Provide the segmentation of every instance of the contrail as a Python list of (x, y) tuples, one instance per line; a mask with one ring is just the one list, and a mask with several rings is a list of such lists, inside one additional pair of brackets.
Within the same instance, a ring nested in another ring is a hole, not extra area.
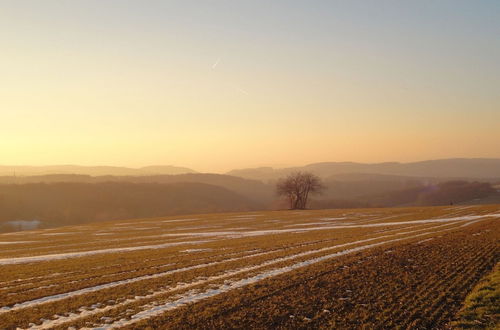
[(217, 65), (218, 65), (220, 61), (220, 56), (212, 66), (212, 69), (215, 69)]
[(244, 94), (249, 95), (249, 94), (250, 93), (245, 90), (239, 87), (235, 86), (234, 88), (240, 92)]

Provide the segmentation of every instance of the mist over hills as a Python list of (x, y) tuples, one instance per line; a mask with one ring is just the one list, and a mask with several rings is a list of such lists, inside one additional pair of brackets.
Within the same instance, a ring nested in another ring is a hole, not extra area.
[(500, 178), (500, 159), (474, 158), (457, 158), (453, 159), (430, 160), (417, 162), (405, 163), (392, 162), (368, 164), (364, 163), (346, 162), (329, 162), (315, 163), (304, 166), (276, 169), (269, 167), (238, 169), (229, 172), (226, 174), (265, 181), (274, 180), (291, 172), (296, 171), (308, 171), (323, 177), (328, 177), (341, 174), (370, 174), (433, 178), (455, 178), (478, 179), (496, 179)]
[[(224, 174), (232, 176), (264, 181), (273, 180), (294, 171), (310, 171), (324, 178), (341, 175), (351, 175), (351, 179), (355, 175), (374, 175), (403, 176), (425, 178), (449, 178), (500, 179), (500, 159), (490, 158), (455, 158), (453, 159), (440, 159), (406, 163), (394, 162), (372, 163), (340, 162), (326, 162), (314, 163), (302, 166), (283, 168), (262, 167), (254, 168), (234, 169)], [(68, 165), (36, 166), (0, 166), (0, 176), (37, 176), (57, 174), (72, 174), (94, 176), (147, 176), (166, 175), (191, 174), (198, 172), (189, 168), (168, 165), (148, 166), (137, 168), (110, 166), (90, 166)]]
[[(276, 195), (274, 183), (276, 179), (296, 170), (309, 171), (321, 176), (326, 189), (322, 195), (312, 196), (309, 208), (334, 208), (385, 207), (419, 205), (440, 205), (452, 203), (500, 203), (500, 159), (449, 159), (411, 163), (390, 163), (370, 164), (348, 163), (318, 163), (300, 167), (280, 169), (264, 168), (237, 170), (224, 174), (200, 173), (148, 174), (165, 171), (192, 171), (188, 169), (168, 166), (156, 166), (134, 169), (115, 167), (81, 167), (77, 166), (25, 167), (21, 173), (37, 173), (45, 171), (64, 171), (57, 174), (31, 175), (21, 175), (16, 166), (16, 175), (0, 176), (0, 231), (20, 230), (24, 226), (34, 224), (41, 227), (55, 227), (63, 225), (105, 220), (163, 216), (180, 214), (273, 209), (287, 208), (287, 204)], [(92, 175), (87, 173), (134, 173), (115, 175)], [(8, 167), (0, 167), (6, 173)]]
[(150, 166), (135, 168), (112, 166), (90, 166), (68, 165), (53, 165), (51, 166), (0, 166), (0, 175), (7, 176), (17, 175), (18, 176), (48, 175), (53, 174), (76, 174), (96, 176), (109, 175), (153, 175), (170, 174), (197, 173), (193, 170), (188, 168), (167, 165), (163, 166)]
[(113, 176), (109, 175), (101, 176), (95, 176), (76, 174), (59, 174), (32, 176), (0, 176), (0, 184), (19, 184), (42, 183), (101, 183), (111, 182), (146, 183), (166, 184), (183, 183), (199, 183), (222, 187), (245, 197), (254, 202), (261, 203), (268, 200), (272, 197), (273, 193), (271, 186), (259, 181), (221, 174), (201, 173), (187, 173), (189, 174), (166, 175), (121, 176)]
[(0, 232), (26, 229), (33, 225), (40, 228), (47, 228), (65, 225), (108, 220), (166, 216), (171, 215), (255, 210), (268, 208), (271, 201), (274, 197), (274, 188), (259, 181), (217, 174), (189, 173), (191, 174), (139, 176), (97, 176), (70, 174), (59, 174), (35, 176), (0, 176)]
[(217, 186), (200, 183), (191, 183), (187, 182), (166, 184), (150, 183), (108, 182), (104, 183), (40, 183), (0, 185), (0, 231), (6, 231), (19, 230), (18, 226), (36, 222), (38, 228), (46, 228), (105, 220), (156, 217), (170, 215), (254, 210), (263, 207), (227, 189)]

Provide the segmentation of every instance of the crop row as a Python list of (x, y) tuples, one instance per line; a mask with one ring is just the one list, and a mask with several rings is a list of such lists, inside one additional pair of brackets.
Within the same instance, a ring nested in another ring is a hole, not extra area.
[[(443, 223), (420, 223), (391, 226), (328, 229), (300, 232), (286, 232), (276, 235), (272, 233), (237, 237), (212, 237), (206, 242), (182, 246), (104, 254), (23, 264), (3, 265), (0, 287), (0, 328), (27, 327), (31, 325), (49, 324), (58, 325), (50, 319), (59, 319), (60, 327), (101, 325), (104, 321), (113, 322), (146, 312), (150, 309), (170, 304), (176, 307), (184, 299), (201, 296), (210, 290), (224, 288), (224, 297), (251, 288), (260, 288), (275, 279), (257, 278), (263, 274), (271, 274), (276, 269), (281, 269), (318, 259), (318, 264), (299, 268), (316, 269), (327, 262), (322, 259), (343, 250), (342, 246), (347, 244), (349, 248), (370, 247), (371, 243), (384, 243), (384, 256), (391, 257), (401, 244), (420, 248), (442, 242), (440, 236), (447, 236), (453, 232), (476, 232), (486, 223), (495, 224), (493, 220), (482, 220), (478, 223), (454, 221)], [(421, 302), (412, 290), (402, 290), (403, 284), (417, 286), (409, 274), (395, 282), (389, 281), (385, 291), (380, 291), (381, 299), (369, 303), (375, 306), (388, 306), (378, 318), (396, 313), (398, 299), (407, 300), (414, 310)], [(258, 220), (242, 218), (219, 221), (218, 230), (226, 230), (237, 221), (249, 226), (250, 230), (274, 228), (303, 228), (307, 224), (302, 213), (282, 221), (263, 218)], [(354, 223), (372, 223), (415, 219), (417, 210), (399, 211), (392, 215), (384, 210), (365, 214), (352, 214), (348, 221)], [(372, 263), (373, 256), (362, 250), (349, 264), (352, 256), (338, 257), (342, 261), (336, 270), (342, 271)], [(137, 223), (134, 228), (126, 228), (120, 231), (120, 244), (143, 244), (145, 238)], [(78, 240), (56, 239), (55, 243), (62, 245), (58, 251), (79, 251), (88, 249), (88, 241), (79, 236)], [(447, 275), (427, 281), (426, 292), (431, 292), (451, 281), (451, 272)], [(452, 216), (444, 208), (432, 208), (419, 213), (419, 218)], [(159, 244), (172, 241), (199, 240), (196, 236), (149, 240), (146, 244)], [(426, 317), (438, 319), (447, 312), (435, 307), (436, 312)], [(303, 273), (302, 269), (287, 273), (293, 279)], [(467, 265), (467, 259), (456, 258), (462, 267)], [(245, 284), (241, 288), (233, 290), (231, 286), (241, 282)], [(377, 274), (376, 280), (383, 283), (386, 276)], [(354, 299), (348, 296), (338, 298), (346, 303)], [(249, 284), (244, 281), (257, 277), (256, 284)], [(469, 281), (461, 281), (461, 287), (474, 281), (474, 277)], [(453, 216), (460, 216), (465, 211), (455, 210)], [(468, 268), (461, 268), (454, 263), (455, 268), (467, 273)], [(202, 233), (206, 229), (200, 223), (197, 230)], [(98, 248), (113, 246), (112, 240)], [(444, 300), (442, 296), (428, 295), (440, 301)], [(295, 315), (284, 315), (285, 320), (294, 319)], [(313, 325), (315, 319), (305, 316), (306, 320)], [(495, 210), (482, 209), (480, 213), (490, 213)], [(391, 288), (398, 291), (398, 295), (391, 295)], [(405, 241), (388, 242), (399, 237)], [(216, 293), (210, 300), (218, 300)], [(276, 272), (276, 278), (285, 277)], [(331, 259), (331, 264), (338, 264), (336, 260)], [(461, 290), (456, 284), (453, 290)], [(219, 310), (217, 303), (212, 309)], [(332, 313), (327, 309), (321, 313)], [(420, 300), (432, 299), (425, 296)], [(475, 257), (483, 258), (480, 253)], [(365, 302), (361, 306), (370, 305)], [(373, 250), (381, 249), (374, 246)]]
[[(35, 321), (44, 317), (51, 317), (57, 310), (61, 314), (77, 311), (81, 306), (86, 306), (89, 302), (104, 303), (109, 300), (116, 302), (122, 301), (138, 295), (145, 295), (153, 290), (159, 290), (166, 285), (173, 286), (180, 282), (188, 280), (193, 280), (200, 277), (207, 277), (222, 274), (232, 267), (237, 269), (249, 265), (249, 260), (240, 260), (232, 264), (220, 264), (216, 266), (199, 269), (195, 269), (188, 272), (171, 274), (168, 278), (157, 278), (147, 281), (147, 283), (140, 282), (131, 284), (110, 290), (104, 289), (90, 294), (73, 297), (69, 300), (58, 301), (54, 303), (41, 305), (29, 310), (30, 313), (29, 318), (26, 314), (26, 310), (15, 311), (7, 313), (8, 320), (17, 320), (22, 319), (26, 322), (31, 321)], [(267, 255), (265, 258), (256, 258), (256, 260), (252, 260), (252, 264), (264, 263), (268, 259)], [(270, 255), (274, 258), (288, 255), (291, 251), (284, 251), (279, 254)], [(5, 315), (0, 317), (4, 319)], [(304, 251), (308, 251), (309, 247)], [(298, 261), (302, 260), (299, 257)]]
[[(450, 232), (423, 244), (401, 244), (390, 247), (391, 253), (382, 248), (362, 253), (356, 257), (348, 256), (328, 263), (318, 264), (296, 272), (264, 281), (252, 286), (237, 290), (134, 324), (130, 328), (156, 327), (167, 324), (172, 328), (359, 328), (417, 327), (431, 328), (444, 326), (458, 309), (466, 294), (480, 277), (491, 269), (498, 260), (498, 247), (499, 227), (493, 220), (455, 232)], [(483, 229), (482, 236), (473, 235), (479, 228)]]
[[(208, 295), (212, 294), (214, 290), (209, 290), (205, 293), (201, 292), (200, 294), (193, 294), (186, 296), (183, 298), (176, 300), (179, 302), (168, 302), (173, 300), (168, 298), (167, 302), (159, 300), (160, 301), (155, 301), (149, 305), (143, 306), (141, 307), (147, 307), (152, 308), (154, 310), (159, 308), (153, 306), (163, 305), (162, 304), (168, 308), (170, 308), (167, 306), (176, 306), (181, 302), (192, 300), (201, 299), (199, 298), (204, 299), (204, 296), (205, 298), (208, 293)], [(234, 278), (230, 278), (233, 283), (243, 282), (241, 281), (245, 282), (245, 280), (237, 280), (241, 277), (238, 277)], [(128, 316), (123, 314), (114, 314), (113, 317), (122, 318)], [(137, 320), (139, 315), (147, 313), (146, 311), (138, 313), (135, 317), (135, 320)], [(223, 285), (221, 286), (220, 283), (218, 288), (223, 287), (228, 285)], [(212, 286), (217, 288), (217, 287), (216, 283)], [(80, 327), (84, 324), (79, 324)], [(129, 308), (134, 306), (128, 306), (128, 308)], [(128, 314), (133, 314), (134, 313), (130, 313)], [(258, 275), (257, 278), (259, 277)], [(101, 326), (103, 325), (98, 325)]]
[[(2, 270), (4, 276), (18, 277), (23, 274), (28, 280), (17, 280), (0, 290), (0, 295), (7, 295), (43, 286), (55, 284), (60, 287), (68, 283), (73, 287), (76, 282), (81, 282), (81, 287), (102, 284), (110, 281), (119, 280), (130, 277), (143, 275), (161, 271), (164, 264), (173, 264), (177, 267), (184, 267), (190, 264), (217, 261), (233, 254), (244, 254), (250, 245), (254, 250), (263, 251), (276, 251), (285, 250), (292, 251), (297, 248), (307, 248), (313, 245), (324, 245), (347, 242), (355, 237), (363, 237), (371, 233), (366, 230), (357, 230), (343, 231), (335, 231), (334, 235), (329, 231), (315, 235), (315, 240), (311, 241), (312, 235), (280, 235), (280, 245), (266, 237), (246, 238), (211, 242), (194, 246), (192, 248), (207, 248), (210, 252), (190, 253), (181, 253), (179, 248), (168, 248), (143, 252), (128, 253), (121, 258), (115, 254), (109, 255), (39, 263), (36, 268), (29, 264), (4, 266)], [(11, 299), (1, 299), (5, 303), (14, 303), (34, 296), (24, 297), (18, 296), (18, 301)], [(60, 288), (48, 292), (52, 294), (63, 292)], [(391, 229), (385, 234), (401, 229)], [(431, 227), (431, 225), (425, 225), (417, 228)], [(36, 277), (36, 281), (31, 280)]]

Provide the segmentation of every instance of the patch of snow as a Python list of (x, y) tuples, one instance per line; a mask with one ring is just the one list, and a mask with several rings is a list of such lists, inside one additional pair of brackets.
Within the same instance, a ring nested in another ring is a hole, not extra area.
[[(286, 266), (262, 272), (253, 276), (225, 284), (220, 285), (218, 288), (212, 288), (202, 292), (188, 292), (176, 300), (165, 303), (142, 311), (134, 315), (128, 320), (120, 320), (108, 325), (103, 325), (98, 329), (110, 329), (119, 328), (131, 325), (139, 321), (145, 320), (162, 314), (168, 311), (218, 295), (235, 289), (244, 287), (254, 283), (310, 265), (341, 256), (361, 251), (389, 243), (413, 238), (434, 233), (433, 231), (430, 231), (408, 237), (392, 239), (386, 241), (369, 244), (318, 257)], [(275, 263), (273, 260), (262, 264), (259, 266)], [(347, 297), (338, 299), (342, 300), (347, 300), (351, 298)], [(346, 245), (355, 244), (355, 242), (344, 244)], [(305, 252), (297, 255), (307, 254), (309, 252)], [(280, 258), (287, 259), (294, 256)], [(249, 269), (254, 267), (248, 267)]]
[(6, 242), (0, 241), (0, 245), (4, 245), (19, 244), (33, 243), (36, 241), (16, 241)]
[(432, 240), (435, 238), (428, 238), (417, 242), (416, 244), (421, 244)]
[(79, 234), (79, 232), (57, 232), (53, 233), (44, 233), (40, 235), (47, 236), (57, 236), (64, 235), (75, 234)]
[(178, 219), (166, 220), (160, 221), (164, 223), (175, 222), (181, 222), (190, 221), (201, 220), (198, 218), (191, 218), (189, 219)]
[(41, 222), (42, 221), (36, 220), (13, 220), (15, 221), (10, 221), (6, 222), (6, 224), (18, 230), (31, 230), (36, 229), (40, 226)]
[[(191, 293), (173, 302), (157, 306), (132, 316), (132, 320), (120, 320), (110, 325), (103, 325), (103, 329), (107, 329), (119, 327), (147, 318), (160, 314), (168, 310), (179, 307), (191, 302), (195, 302), (243, 286), (302, 267), (339, 256), (386, 244), (391, 242), (400, 241), (451, 229), (446, 229), (438, 231), (430, 231), (418, 234), (415, 233), (450, 225), (449, 223), (431, 228), (415, 230), (413, 236), (393, 239), (353, 248), (300, 262), (292, 265), (264, 272), (254, 276), (233, 283), (228, 282), (216, 289), (211, 289), (202, 293)], [(225, 278), (274, 264), (304, 256), (366, 242), (388, 237), (401, 236), (401, 232), (391, 235), (386, 235), (305, 252), (300, 253), (267, 261), (258, 265), (243, 268), (228, 272), (224, 274), (202, 279), (188, 284), (179, 284), (175, 287), (155, 292), (145, 296), (137, 296), (132, 299), (128, 299), (116, 305), (83, 312), (80, 314), (71, 314), (70, 316), (56, 320), (45, 320), (40, 329), (50, 328), (56, 325), (69, 322), (86, 316), (105, 312), (112, 309), (135, 302), (141, 299), (147, 299), (173, 291), (187, 288), (212, 281)], [(36, 300), (19, 304), (10, 308), (6, 307), (0, 309), (0, 315), (2, 311), (9, 311), (15, 308), (24, 308), (51, 301), (63, 299), (69, 296), (84, 294), (83, 290), (93, 290), (91, 292), (118, 285), (144, 280), (144, 276), (135, 278), (101, 285), (96, 287), (79, 290), (72, 292), (54, 296), (41, 298)], [(147, 275), (148, 278), (163, 276), (169, 273), (178, 272), (245, 258), (272, 253), (272, 251), (206, 264), (192, 266), (159, 274)]]
[(159, 249), (173, 246), (191, 244), (196, 244), (205, 243), (209, 241), (188, 241), (176, 242), (152, 245), (147, 245), (130, 247), (112, 248), (106, 249), (85, 251), (79, 252), (71, 252), (65, 253), (44, 255), (25, 257), (20, 257), (8, 258), (0, 259), (0, 265), (6, 265), (28, 263), (46, 261), (58, 260), (71, 258), (82, 257), (99, 254), (117, 253), (143, 250), (152, 249)]
[(181, 252), (187, 253), (198, 252), (204, 252), (211, 251), (214, 249), (207, 248), (205, 249), (188, 249), (180, 251)]

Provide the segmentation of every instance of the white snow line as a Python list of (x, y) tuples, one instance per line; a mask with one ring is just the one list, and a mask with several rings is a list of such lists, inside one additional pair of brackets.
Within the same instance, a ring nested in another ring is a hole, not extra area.
[(179, 219), (165, 220), (161, 221), (162, 223), (179, 222), (192, 221), (201, 220), (198, 218), (192, 218), (190, 219)]
[[(0, 315), (5, 312), (23, 308), (32, 307), (40, 304), (59, 300), (74, 296), (96, 291), (107, 288), (139, 281), (168, 275), (173, 273), (195, 269), (219, 264), (231, 261), (240, 260), (246, 258), (273, 253), (275, 251), (270, 251), (242, 257), (230, 259), (218, 262), (187, 267), (176, 270), (119, 281), (79, 290), (68, 293), (46, 297), (35, 300), (17, 304), (12, 307), (8, 307), (0, 308)], [(211, 281), (229, 277), (239, 274), (278, 263), (298, 258), (331, 250), (371, 241), (379, 239), (401, 235), (401, 233), (390, 235), (385, 235), (371, 238), (318, 249), (278, 258), (264, 262), (258, 265), (246, 267), (208, 278), (201, 281), (197, 281), (192, 284), (183, 284), (183, 288), (210, 282)], [(145, 296), (137, 296), (135, 300), (133, 298), (131, 302), (148, 298), (167, 293), (174, 289), (170, 288)], [(429, 228), (421, 229), (410, 232), (403, 233), (404, 234), (420, 232), (424, 230), (433, 229), (440, 227), (452, 225), (453, 224), (445, 224)], [(399, 239), (391, 240), (394, 241), (408, 239), (414, 237), (405, 237)], [(415, 237), (429, 234), (435, 232), (428, 232), (414, 236)], [(390, 241), (375, 243), (375, 246), (389, 242)], [(95, 309), (93, 313), (99, 313), (103, 310)], [(75, 320), (75, 316), (70, 316), (71, 321)], [(122, 303), (114, 307), (117, 308), (125, 304)], [(110, 306), (104, 308), (108, 311)], [(449, 228), (441, 231), (450, 230)], [(57, 321), (61, 322), (62, 318)], [(87, 313), (85, 315), (92, 315)]]
[(185, 253), (202, 252), (208, 252), (214, 250), (210, 248), (205, 248), (201, 249), (201, 248), (199, 249), (188, 249), (180, 251), (181, 252)]
[(435, 238), (428, 238), (417, 242), (416, 244), (421, 244), (432, 240)]
[(480, 220), (476, 220), (474, 221), (468, 222), (460, 226), (461, 227), (465, 227), (470, 225), (481, 221), (485, 219), (478, 219)]
[[(427, 232), (408, 237), (392, 239), (387, 241), (374, 243), (345, 250), (319, 257), (296, 263), (292, 265), (265, 271), (259, 274), (227, 284), (222, 285), (216, 289), (210, 289), (200, 293), (189, 293), (178, 299), (140, 312), (132, 316), (130, 320), (121, 320), (117, 321), (112, 324), (104, 324), (94, 329), (112, 329), (131, 325), (140, 321), (160, 315), (167, 311), (175, 309), (190, 303), (194, 303), (235, 289), (244, 287), (251, 284), (307, 266), (341, 256), (350, 254), (386, 244), (418, 237), (439, 232), (454, 229), (454, 228)], [(269, 265), (275, 262), (269, 262), (264, 264)], [(239, 274), (239, 271), (234, 272)], [(285, 259), (292, 257), (286, 257)]]
[[(327, 222), (311, 222), (309, 223), (302, 223), (286, 225), (284, 227), (288, 228), (291, 227), (302, 227), (316, 225), (324, 226), (331, 225)], [(341, 224), (348, 224), (343, 222), (342, 222)], [(349, 223), (349, 225), (353, 224), (354, 223)]]
[(342, 229), (370, 228), (375, 227), (395, 226), (399, 225), (416, 224), (441, 223), (459, 221), (466, 221), (480, 219), (487, 217), (500, 217), (500, 215), (494, 214), (486, 215), (475, 215), (455, 217), (447, 218), (429, 219), (405, 221), (362, 224), (346, 225), (325, 225), (317, 227), (286, 229), (264, 230), (242, 231), (197, 232), (173, 233), (162, 234), (163, 237), (174, 237), (178, 236), (199, 237), (209, 237), (218, 236), (226, 238), (245, 237), (289, 233), (297, 233), (321, 230)]
[(55, 232), (53, 233), (43, 233), (40, 235), (47, 236), (55, 236), (66, 235), (77, 234), (81, 234), (81, 232)]
[[(38, 245), (29, 247), (29, 252), (35, 251), (41, 249), (45, 250), (50, 249), (59, 249), (58, 252), (62, 249), (66, 249), (69, 247), (75, 247), (81, 249), (71, 251), (72, 253), (77, 252), (86, 252), (85, 247), (89, 245), (96, 246), (94, 245), (98, 244), (103, 241), (106, 242), (114, 242), (123, 243), (127, 241), (131, 241), (130, 244), (134, 244), (137, 246), (141, 244), (145, 245), (149, 245), (156, 242), (155, 238), (160, 238), (162, 235), (154, 235), (150, 236), (140, 236), (121, 238), (108, 238), (110, 237), (102, 238), (98, 237), (94, 239), (89, 239), (84, 242), (74, 243), (69, 244), (65, 243), (72, 240), (57, 241), (58, 245), (44, 245), (42, 246)], [(182, 240), (185, 238), (180, 237), (176, 238), (173, 238), (168, 241), (169, 244), (177, 240)], [(11, 250), (8, 252), (17, 252), (19, 251), (26, 252), (26, 248)], [(43, 241), (35, 241), (32, 243), (43, 243)], [(141, 240), (146, 239), (148, 240)]]
[(4, 245), (19, 244), (33, 243), (37, 241), (12, 241), (10, 242), (0, 242), (0, 245)]
[(143, 250), (152, 249), (159, 249), (173, 246), (191, 244), (197, 244), (209, 242), (205, 240), (201, 240), (197, 241), (190, 241), (176, 242), (152, 245), (147, 245), (130, 247), (112, 248), (106, 249), (64, 253), (34, 256), (26, 257), (22, 257), (8, 258), (0, 259), (0, 265), (7, 265), (27, 263), (56, 260), (72, 258), (81, 257), (99, 254), (117, 253)]
[(44, 297), (16, 304), (11, 307), (0, 307), (0, 314), (25, 308), (33, 307), (42, 304), (62, 300), (68, 298), (102, 290), (145, 280), (153, 279), (181, 272), (217, 265), (224, 263), (271, 253), (275, 251), (258, 253), (241, 257), (232, 258), (216, 262), (208, 263), (185, 267), (177, 269), (154, 274), (141, 276), (123, 280), (103, 284), (63, 293)]

